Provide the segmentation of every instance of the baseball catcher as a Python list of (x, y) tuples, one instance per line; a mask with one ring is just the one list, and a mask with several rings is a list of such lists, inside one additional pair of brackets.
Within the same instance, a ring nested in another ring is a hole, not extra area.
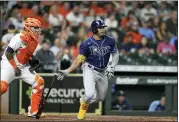
[[(23, 31), (17, 34), (13, 37), (12, 38), (5, 51), (2, 57), (1, 64), (1, 86), (0, 91), (1, 95), (5, 93), (8, 89), (8, 85), (15, 79), (20, 79), (24, 81), (32, 86), (31, 100), (31, 104), (28, 108), (28, 116), (31, 117), (35, 117), (36, 114), (38, 110), (38, 107), (41, 97), (44, 86), (44, 79), (38, 75), (35, 71), (35, 69), (39, 66), (39, 62), (36, 60), (32, 60), (32, 56), (38, 44), (38, 38), (41, 32), (41, 23), (39, 20), (32, 18), (27, 18), (24, 23), (25, 23), (25, 26)], [(31, 66), (29, 64), (30, 62)]]

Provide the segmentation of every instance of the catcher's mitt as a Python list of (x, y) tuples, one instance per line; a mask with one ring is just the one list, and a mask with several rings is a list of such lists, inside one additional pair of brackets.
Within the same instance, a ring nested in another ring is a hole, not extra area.
[(29, 63), (31, 67), (28, 69), (31, 71), (37, 70), (40, 66), (40, 64), (41, 64), (39, 59), (37, 57), (33, 56), (31, 60), (29, 60)]

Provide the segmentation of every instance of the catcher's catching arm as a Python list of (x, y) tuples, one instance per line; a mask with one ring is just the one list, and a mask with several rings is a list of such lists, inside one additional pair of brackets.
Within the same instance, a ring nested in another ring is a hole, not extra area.
[(8, 46), (6, 50), (5, 54), (9, 62), (12, 66), (14, 68), (15, 76), (20, 76), (21, 75), (21, 71), (17, 66), (15, 61), (13, 57), (14, 54), (14, 50), (10, 47)]
[(33, 56), (32, 59), (29, 60), (29, 63), (31, 67), (28, 69), (31, 71), (37, 70), (40, 66), (40, 64), (41, 64), (39, 59), (35, 56)]

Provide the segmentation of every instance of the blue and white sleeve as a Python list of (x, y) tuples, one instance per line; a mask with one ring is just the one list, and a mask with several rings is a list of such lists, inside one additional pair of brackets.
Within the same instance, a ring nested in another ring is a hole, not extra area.
[(117, 46), (115, 42), (115, 39), (113, 38), (112, 48), (111, 53), (116, 53), (118, 50)]
[(153, 101), (150, 105), (148, 110), (149, 112), (153, 112), (156, 111), (156, 108), (160, 102), (161, 101)]

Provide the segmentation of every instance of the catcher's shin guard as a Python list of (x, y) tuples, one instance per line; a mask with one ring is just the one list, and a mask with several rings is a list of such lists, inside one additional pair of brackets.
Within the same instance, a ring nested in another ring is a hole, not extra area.
[(40, 102), (41, 96), (43, 92), (44, 85), (44, 81), (42, 77), (41, 79), (41, 77), (37, 75), (35, 81), (37, 82), (32, 86), (31, 99), (31, 106), (30, 113), (33, 113), (38, 111), (38, 107)]
[(1, 80), (0, 84), (1, 82), (0, 95), (1, 95), (5, 93), (8, 89), (8, 83), (5, 81)]
[(77, 116), (77, 117), (79, 120), (83, 120), (84, 119), (89, 106), (89, 104), (85, 103), (86, 102), (82, 99), (79, 101), (81, 101), (80, 106), (79, 112)]

